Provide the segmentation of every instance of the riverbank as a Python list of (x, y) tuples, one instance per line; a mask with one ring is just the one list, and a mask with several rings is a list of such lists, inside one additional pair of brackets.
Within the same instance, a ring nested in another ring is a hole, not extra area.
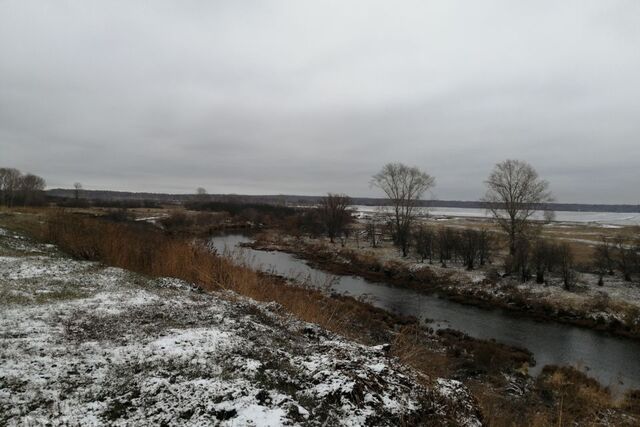
[(554, 321), (592, 329), (634, 339), (640, 339), (640, 286), (606, 277), (604, 286), (596, 286), (597, 278), (583, 273), (574, 288), (570, 291), (563, 288), (559, 280), (549, 280), (548, 284), (522, 283), (509, 277), (501, 278), (496, 269), (490, 265), (478, 270), (468, 271), (454, 264), (446, 268), (401, 257), (390, 247), (368, 248), (353, 246), (343, 247), (339, 244), (332, 244), (324, 239), (314, 239), (306, 237), (293, 237), (274, 230), (255, 234), (255, 240), (248, 245), (254, 249), (283, 251), (300, 257), (321, 269), (340, 275), (358, 275), (368, 280), (405, 288), (424, 293), (434, 293), (457, 302), (487, 308), (501, 308), (516, 314), (541, 320)]
[[(454, 403), (443, 407), (450, 425), (465, 425), (458, 416), (470, 412), (480, 414), (485, 423), (491, 425), (556, 425), (559, 418), (568, 422), (583, 422), (597, 418), (599, 425), (634, 425), (638, 421), (632, 393), (621, 399), (615, 399), (609, 390), (571, 367), (548, 367), (535, 379), (527, 374), (527, 365), (532, 363), (529, 353), (488, 341), (474, 339), (452, 331), (434, 332), (417, 324), (414, 320), (401, 318), (349, 297), (326, 295), (319, 291), (289, 283), (268, 275), (262, 275), (201, 250), (191, 239), (181, 240), (167, 237), (157, 230), (138, 224), (104, 222), (94, 218), (48, 216), (49, 212), (17, 213), (0, 217), (0, 226), (16, 229), (26, 230), (47, 240), (59, 242), (65, 249), (79, 257), (97, 260), (108, 265), (130, 266), (140, 277), (158, 280), (169, 272), (176, 277), (192, 277), (187, 283), (192, 283), (216, 297), (230, 291), (266, 303), (275, 304), (277, 314), (284, 317), (276, 322), (284, 322), (292, 316), (315, 324), (359, 345), (379, 346), (384, 355), (415, 371), (417, 383), (431, 391), (443, 381), (457, 381), (452, 394), (456, 395), (458, 389), (467, 390), (471, 399), (460, 408)], [(22, 237), (9, 244), (7, 256), (17, 256), (24, 244)], [(63, 268), (47, 272), (46, 276), (55, 281), (65, 272)], [(42, 231), (54, 226), (55, 233), (46, 238)], [(426, 424), (436, 420), (436, 414), (428, 411)], [(167, 366), (163, 375), (170, 375), (172, 368)], [(265, 348), (278, 348), (278, 341)], [(377, 390), (383, 394), (386, 387), (380, 386)], [(13, 285), (15, 278), (9, 277), (9, 286)], [(121, 398), (125, 403), (131, 395)], [(150, 320), (143, 317), (143, 325)]]
[(72, 260), (50, 245), (39, 244), (0, 228), (0, 360), (0, 425), (63, 423), (77, 425), (137, 424), (142, 423), (182, 425), (370, 425), (427, 424), (480, 425), (479, 411), (468, 390), (457, 380), (433, 377), (428, 386), (419, 373), (387, 354), (387, 347), (357, 344), (310, 323), (302, 322), (282, 312), (278, 304), (259, 303), (232, 292), (203, 293), (192, 284), (172, 278), (151, 278), (93, 262)]

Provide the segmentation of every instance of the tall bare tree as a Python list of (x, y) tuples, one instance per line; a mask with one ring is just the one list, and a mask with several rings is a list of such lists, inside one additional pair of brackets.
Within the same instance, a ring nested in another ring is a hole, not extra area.
[(22, 175), (19, 170), (12, 168), (0, 168), (0, 192), (2, 196), (2, 203), (10, 207), (14, 204), (15, 198), (19, 190)]
[(536, 211), (545, 210), (545, 218), (547, 215), (546, 204), (553, 201), (548, 182), (540, 178), (534, 168), (527, 162), (509, 159), (497, 164), (485, 182), (488, 188), (483, 200), (501, 228), (508, 234), (510, 255), (514, 255), (516, 251), (517, 240), (525, 237), (530, 225), (530, 220)]
[(417, 213), (418, 203), (426, 191), (435, 186), (435, 178), (415, 167), (410, 167), (400, 163), (388, 163), (377, 174), (372, 177), (371, 185), (381, 189), (386, 195), (390, 202), (393, 212), (393, 232), (395, 241), (402, 251), (403, 256), (407, 256), (410, 239), (411, 226)]
[(333, 243), (335, 238), (344, 232), (352, 219), (351, 213), (349, 212), (348, 208), (351, 203), (351, 199), (346, 194), (338, 194), (328, 193), (327, 196), (322, 198), (320, 202), (319, 209), (320, 217), (330, 241)]

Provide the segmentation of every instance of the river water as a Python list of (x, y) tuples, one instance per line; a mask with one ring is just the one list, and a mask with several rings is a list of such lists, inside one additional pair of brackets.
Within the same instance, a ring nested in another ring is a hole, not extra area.
[(255, 250), (248, 248), (240, 248), (239, 244), (252, 241), (249, 237), (239, 234), (229, 234), (212, 238), (211, 243), (219, 253), (233, 251), (235, 257), (254, 268), (305, 281), (314, 286), (325, 286), (335, 292), (357, 297), (365, 296), (371, 304), (395, 313), (414, 316), (422, 320), (429, 320), (430, 326), (437, 328), (450, 328), (461, 331), (473, 337), (484, 339), (492, 339), (505, 344), (526, 348), (532, 352), (537, 363), (530, 371), (535, 376), (545, 364), (577, 366), (589, 375), (619, 391), (629, 388), (640, 388), (640, 342), (578, 327), (552, 322), (542, 322), (514, 315), (501, 309), (491, 310), (469, 306), (437, 297), (369, 281), (357, 276), (336, 276), (311, 267), (304, 261), (284, 252)]

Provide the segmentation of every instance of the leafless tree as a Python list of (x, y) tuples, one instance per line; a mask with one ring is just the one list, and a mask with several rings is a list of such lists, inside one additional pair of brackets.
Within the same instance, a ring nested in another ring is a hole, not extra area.
[(9, 168), (0, 168), (0, 205), (5, 205), (9, 203), (7, 201), (8, 197), (7, 186), (9, 174)]
[(440, 262), (442, 267), (447, 267), (447, 261), (451, 261), (457, 242), (456, 243), (457, 238), (456, 234), (451, 228), (445, 227), (440, 227), (437, 233), (437, 248)]
[(372, 178), (371, 185), (381, 189), (386, 195), (392, 206), (394, 240), (402, 251), (403, 256), (407, 256), (410, 237), (411, 225), (415, 218), (419, 201), (425, 192), (434, 186), (435, 182), (433, 177), (415, 167), (410, 167), (400, 163), (388, 163)]
[(372, 247), (376, 249), (378, 242), (378, 235), (380, 232), (380, 227), (376, 218), (372, 216), (366, 220), (366, 224), (365, 227), (367, 239), (370, 241)]
[(44, 202), (44, 196), (43, 191), (46, 185), (45, 180), (38, 176), (30, 173), (23, 175), (19, 170), (11, 168), (0, 168), (0, 203), (10, 207), (16, 204), (29, 205)]
[(74, 194), (76, 202), (78, 199), (79, 201), (80, 195), (80, 193), (83, 187), (81, 183), (79, 182), (75, 182), (74, 185)]
[(198, 187), (196, 190), (196, 200), (200, 202), (206, 202), (209, 198), (208, 194), (206, 189), (202, 187)]
[(605, 275), (613, 275), (615, 263), (614, 254), (614, 249), (610, 240), (603, 236), (601, 244), (596, 246), (593, 261), (593, 265), (598, 275), (598, 285), (602, 286), (604, 283), (603, 279)]
[(557, 254), (556, 254), (559, 266), (560, 266), (560, 273), (563, 280), (563, 284), (565, 289), (569, 290), (575, 285), (576, 279), (576, 273), (574, 269), (574, 259), (573, 254), (571, 248), (568, 243), (560, 243), (557, 248)]
[(347, 227), (352, 220), (352, 216), (348, 209), (351, 203), (351, 199), (346, 194), (338, 194), (328, 193), (328, 196), (322, 198), (320, 202), (319, 209), (320, 217), (323, 223), (326, 232), (332, 243), (334, 242), (335, 238), (342, 235), (347, 231)]
[(475, 266), (475, 262), (478, 257), (480, 249), (480, 233), (478, 230), (470, 229), (465, 229), (459, 233), (458, 239), (459, 241), (459, 252), (464, 264), (468, 270), (473, 270)]
[(531, 277), (530, 265), (531, 249), (530, 241), (524, 236), (520, 236), (516, 238), (514, 254), (510, 255), (508, 265), (506, 269), (509, 272), (517, 272), (519, 275), (522, 282), (527, 282)]
[(537, 238), (533, 244), (531, 249), (530, 264), (532, 269), (535, 270), (536, 276), (536, 283), (541, 284), (545, 283), (545, 274), (549, 269), (549, 261), (555, 249), (552, 244), (541, 238)]
[(424, 226), (420, 226), (414, 231), (413, 235), (415, 252), (419, 257), (421, 262), (428, 258), (431, 265), (433, 258), (435, 242), (435, 234), (432, 228)]
[(20, 186), (20, 182), (22, 175), (19, 170), (12, 168), (0, 168), (0, 192), (2, 195), (2, 203), (7, 206), (11, 207), (13, 205)]
[(553, 200), (547, 181), (540, 179), (534, 168), (527, 162), (509, 159), (497, 164), (485, 182), (488, 188), (483, 200), (501, 228), (508, 234), (510, 255), (515, 255), (517, 241), (525, 235), (530, 225), (530, 220), (536, 211), (546, 210), (546, 204)]
[(44, 200), (43, 192), (46, 186), (46, 183), (44, 179), (36, 175), (28, 173), (28, 174), (21, 176), (19, 182), (19, 189), (23, 205), (30, 205), (40, 203)]
[(632, 276), (638, 255), (631, 241), (623, 236), (616, 236), (613, 243), (613, 257), (617, 267), (622, 274), (625, 281), (632, 282)]
[(487, 229), (483, 228), (479, 231), (478, 240), (479, 238), (478, 259), (479, 263), (482, 267), (488, 262), (490, 262), (493, 240)]

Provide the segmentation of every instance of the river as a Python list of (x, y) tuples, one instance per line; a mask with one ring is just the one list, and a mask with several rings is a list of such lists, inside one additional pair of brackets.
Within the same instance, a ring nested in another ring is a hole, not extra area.
[(335, 292), (356, 297), (365, 296), (373, 305), (398, 314), (411, 315), (428, 322), (434, 328), (451, 328), (480, 339), (492, 339), (505, 344), (526, 348), (532, 352), (537, 363), (529, 372), (536, 376), (544, 366), (549, 364), (574, 366), (579, 368), (605, 385), (611, 386), (614, 391), (640, 387), (640, 342), (574, 326), (553, 322), (543, 322), (515, 315), (501, 309), (492, 310), (465, 305), (431, 295), (427, 295), (408, 290), (368, 281), (358, 276), (336, 276), (311, 267), (306, 262), (287, 253), (276, 251), (262, 251), (239, 247), (240, 243), (251, 242), (250, 238), (241, 234), (229, 234), (212, 238), (212, 244), (220, 253), (235, 251), (234, 256), (238, 257), (253, 268), (308, 282), (316, 286), (326, 286)]

